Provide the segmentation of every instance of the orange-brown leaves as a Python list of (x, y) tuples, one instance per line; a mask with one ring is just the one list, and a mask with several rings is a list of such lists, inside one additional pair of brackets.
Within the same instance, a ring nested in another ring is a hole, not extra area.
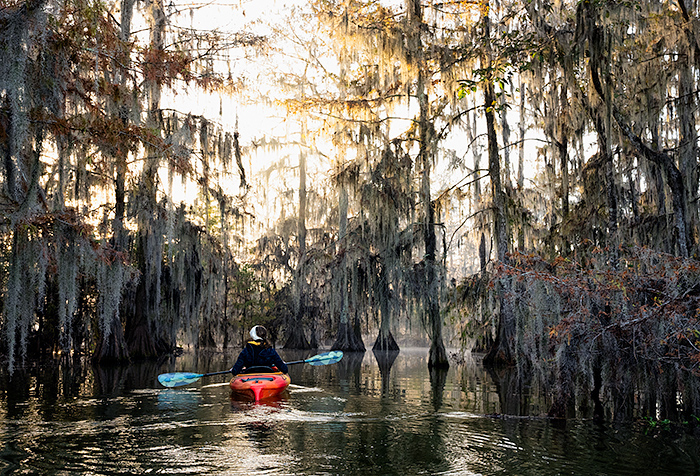
[(538, 338), (527, 334), (539, 328), (530, 324), (536, 321), (544, 323), (552, 352), (561, 344), (588, 349), (601, 344), (603, 352), (621, 352), (629, 358), (673, 361), (687, 368), (700, 369), (700, 262), (693, 259), (684, 259), (638, 247), (620, 249), (618, 265), (614, 267), (606, 258), (610, 253), (603, 249), (580, 247), (580, 256), (572, 258), (557, 257), (550, 263), (535, 255), (512, 255), (509, 264), (499, 268), (499, 277), (513, 279), (509, 299), (518, 304), (515, 311), (521, 315), (523, 339)]
[(154, 82), (157, 84), (171, 86), (174, 80), (179, 79), (188, 82), (194, 78), (191, 69), (192, 59), (188, 54), (178, 51), (169, 51), (148, 47), (144, 47), (140, 53), (140, 61), (144, 77), (146, 81)]

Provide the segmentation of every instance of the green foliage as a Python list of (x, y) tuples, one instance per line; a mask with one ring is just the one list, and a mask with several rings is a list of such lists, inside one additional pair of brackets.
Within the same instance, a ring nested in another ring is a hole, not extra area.
[(485, 68), (475, 68), (473, 72), (475, 79), (459, 79), (457, 93), (459, 99), (464, 99), (468, 95), (477, 93), (481, 85), (487, 81), (492, 82), (500, 88), (494, 93), (494, 100), (491, 105), (487, 105), (486, 110), (490, 112), (493, 110), (501, 112), (509, 107), (507, 100), (513, 97), (506, 91), (506, 84), (512, 81), (513, 75), (513, 69), (511, 65), (506, 62), (495, 67)]
[(244, 265), (237, 268), (229, 278), (232, 313), (229, 317), (230, 323), (234, 324), (243, 329), (248, 329), (257, 324), (264, 325), (275, 318), (271, 314), (273, 302), (270, 296), (270, 290), (265, 286), (265, 282), (258, 278), (252, 268)]
[(664, 431), (669, 431), (671, 426), (671, 421), (668, 419), (658, 420), (648, 416), (643, 418), (647, 425), (645, 430), (645, 434), (649, 434), (649, 432), (654, 432), (655, 430)]

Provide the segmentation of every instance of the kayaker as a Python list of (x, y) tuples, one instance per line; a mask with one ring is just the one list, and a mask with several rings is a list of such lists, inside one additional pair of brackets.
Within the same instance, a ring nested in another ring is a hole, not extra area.
[(275, 367), (284, 374), (288, 373), (288, 367), (276, 351), (267, 340), (268, 333), (266, 328), (257, 324), (251, 329), (249, 334), (252, 340), (248, 341), (238, 357), (237, 361), (230, 370), (233, 375), (239, 374), (243, 369), (258, 366)]

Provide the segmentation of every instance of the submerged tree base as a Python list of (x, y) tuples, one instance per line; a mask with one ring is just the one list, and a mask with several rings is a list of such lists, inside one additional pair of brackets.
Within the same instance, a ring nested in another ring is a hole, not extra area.
[(330, 350), (339, 350), (351, 352), (365, 352), (366, 349), (363, 341), (356, 328), (348, 323), (340, 323), (337, 336), (335, 341)]
[(282, 348), (288, 349), (305, 350), (309, 350), (313, 348), (307, 339), (303, 331), (302, 327), (297, 325), (290, 328), (288, 338)]
[(139, 326), (129, 333), (128, 342), (129, 353), (132, 358), (138, 360), (146, 360), (158, 357), (159, 354), (154, 341), (146, 325)]
[(431, 369), (446, 369), (450, 366), (448, 357), (444, 346), (441, 341), (437, 344), (432, 344), (430, 348), (429, 353), (428, 367)]
[(399, 347), (390, 331), (385, 331), (382, 329), (380, 329), (378, 336), (373, 346), (373, 351), (389, 352), (394, 351), (400, 351)]
[(125, 363), (130, 361), (130, 357), (127, 345), (125, 340), (122, 325), (117, 321), (113, 321), (111, 327), (111, 332), (107, 337), (100, 339), (92, 358), (93, 362), (97, 364), (120, 363)]

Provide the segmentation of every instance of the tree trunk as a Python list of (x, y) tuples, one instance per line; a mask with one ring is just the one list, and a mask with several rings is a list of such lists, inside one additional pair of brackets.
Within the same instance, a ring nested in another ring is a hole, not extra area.
[(340, 323), (335, 341), (330, 350), (341, 350), (351, 352), (365, 352), (366, 348), (362, 340), (358, 338), (357, 327), (348, 322)]
[[(682, 27), (686, 35), (686, 45), (681, 46), (683, 53), (688, 55), (688, 59), (680, 62), (681, 68), (679, 80), (679, 98), (678, 111), (680, 126), (679, 149), (681, 174), (685, 177), (686, 199), (685, 204), (696, 204), (700, 182), (700, 170), (698, 166), (698, 150), (695, 112), (697, 108), (697, 89), (694, 77), (700, 58), (700, 47), (698, 43), (695, 26), (697, 19), (697, 10), (695, 18), (691, 17), (684, 0), (678, 0), (683, 20)], [(700, 234), (700, 221), (697, 204), (688, 212), (687, 255), (697, 254), (697, 240)]]
[[(525, 113), (525, 98), (527, 85), (521, 81), (520, 86), (519, 126), (518, 168), (517, 183), (517, 188), (520, 193), (524, 193), (524, 173), (525, 139), (525, 126), (526, 122)], [(518, 236), (518, 249), (521, 253), (525, 253), (525, 227), (527, 210), (521, 204), (519, 215), (522, 219), (517, 230)]]
[[(156, 346), (151, 332), (146, 313), (149, 306), (147, 302), (148, 298), (148, 294), (146, 290), (146, 285), (142, 279), (137, 286), (135, 297), (135, 307), (134, 312), (127, 321), (125, 330), (129, 353), (132, 358), (138, 360), (154, 358), (157, 356)], [(138, 269), (143, 269), (140, 265)]]
[(591, 57), (590, 66), (592, 81), (598, 94), (603, 102), (603, 107), (592, 110), (598, 142), (598, 153), (602, 155), (605, 175), (607, 197), (608, 215), (607, 244), (610, 249), (610, 262), (613, 267), (617, 267), (619, 242), (618, 229), (618, 207), (617, 190), (611, 142), (612, 95), (609, 72), (610, 40), (601, 27), (595, 26), (595, 32), (591, 37)]
[[(680, 126), (679, 149), (680, 174), (684, 177), (685, 197), (684, 201), (685, 205), (694, 203), (698, 194), (698, 184), (699, 180), (698, 167), (698, 154), (696, 124), (694, 112), (696, 108), (695, 99), (695, 90), (692, 71), (689, 62), (685, 62), (685, 66), (681, 69), (679, 90), (680, 98), (678, 108)], [(688, 231), (686, 243), (687, 253), (690, 255), (696, 244), (693, 238), (698, 236), (698, 221), (697, 206), (687, 212), (687, 227)]]
[[(443, 328), (442, 317), (440, 313), (439, 292), (440, 292), (438, 284), (441, 280), (437, 277), (435, 256), (436, 252), (436, 244), (434, 224), (435, 220), (434, 203), (430, 202), (428, 207), (427, 220), (426, 226), (424, 227), (426, 247), (426, 256), (424, 259), (426, 265), (425, 272), (425, 286), (426, 290), (425, 303), (429, 330), (430, 344), (428, 364), (429, 368), (449, 368), (449, 363), (448, 358), (443, 341)], [(426, 175), (423, 180), (427, 180)]]
[(121, 321), (118, 319), (112, 320), (110, 335), (106, 338), (98, 337), (97, 345), (93, 354), (92, 361), (98, 364), (119, 363), (128, 362), (130, 359), (130, 354), (124, 336), (124, 332)]
[(288, 330), (288, 336), (282, 348), (288, 349), (307, 350), (312, 348), (304, 333), (303, 328), (298, 326), (294, 326)]
[(348, 194), (345, 185), (341, 183), (339, 193), (339, 230), (338, 239), (339, 247), (338, 252), (340, 256), (339, 272), (342, 273), (339, 279), (340, 282), (338, 291), (339, 293), (338, 299), (340, 304), (338, 329), (335, 341), (332, 346), (332, 350), (354, 351), (363, 352), (366, 350), (357, 326), (352, 325), (350, 319), (347, 273), (348, 273), (347, 262), (347, 252), (346, 248), (348, 217)]
[[(138, 262), (141, 278), (138, 283), (134, 313), (130, 317), (133, 322), (126, 322), (126, 336), (130, 352), (134, 358), (154, 358), (160, 353), (155, 343), (159, 340), (155, 333), (155, 322), (160, 316), (160, 276), (162, 261), (162, 248), (163, 240), (158, 231), (157, 214), (157, 173), (159, 165), (159, 152), (153, 147), (147, 147), (145, 163), (139, 190), (138, 232), (139, 254)], [(152, 0), (149, 17), (151, 40), (151, 48), (157, 51), (163, 50), (166, 21), (162, 0)], [(160, 104), (161, 87), (154, 79), (146, 82), (145, 89), (148, 95), (147, 125), (153, 130), (162, 131)]]
[[(303, 149), (299, 155), (299, 209), (297, 223), (297, 234), (299, 254), (299, 262), (297, 268), (295, 282), (294, 311), (292, 317), (292, 321), (287, 330), (287, 339), (283, 348), (292, 349), (312, 349), (316, 344), (316, 340), (315, 335), (312, 335), (312, 342), (307, 341), (303, 328), (303, 323), (306, 295), (306, 279), (305, 275), (306, 253), (306, 216), (307, 200), (306, 177), (306, 153)], [(305, 139), (305, 125), (302, 128), (302, 143)]]
[(646, 145), (642, 139), (633, 132), (631, 128), (622, 115), (617, 110), (613, 109), (613, 114), (616, 122), (624, 134), (642, 157), (660, 166), (666, 175), (671, 193), (678, 247), (680, 256), (683, 257), (688, 257), (687, 222), (686, 215), (685, 188), (682, 174), (675, 164), (672, 158), (662, 151), (652, 149)]
[(382, 266), (379, 277), (380, 297), (380, 327), (378, 335), (373, 346), (373, 351), (385, 352), (394, 351), (399, 351), (399, 347), (394, 338), (391, 332), (390, 305), (389, 306), (390, 293), (386, 266)]
[[(114, 249), (119, 252), (126, 252), (127, 244), (126, 231), (124, 227), (126, 194), (125, 187), (127, 169), (128, 149), (119, 147), (114, 158), (115, 164), (115, 216), (112, 224), (113, 242)], [(130, 357), (124, 333), (121, 317), (115, 316), (116, 321), (111, 323), (111, 330), (106, 340), (99, 335), (97, 346), (93, 354), (93, 361), (100, 363), (114, 361), (128, 361)], [(120, 40), (127, 43), (130, 39), (134, 0), (122, 0), (121, 5)], [(119, 87), (124, 88), (126, 84), (126, 75), (120, 68), (129, 68), (129, 55), (124, 55), (115, 62), (115, 80)], [(123, 125), (127, 125), (129, 121), (129, 109), (122, 96), (112, 104), (110, 113), (117, 114)]]
[(434, 155), (433, 143), (435, 136), (429, 117), (429, 105), (426, 87), (426, 74), (427, 66), (424, 59), (421, 32), (423, 25), (421, 0), (407, 0), (406, 4), (408, 15), (408, 37), (409, 63), (416, 68), (416, 94), (418, 98), (419, 114), (418, 128), (419, 134), (419, 156), (417, 162), (422, 168), (422, 181), (420, 199), (423, 212), (422, 225), (425, 250), (423, 277), (423, 309), (430, 339), (428, 367), (448, 367), (449, 363), (443, 342), (442, 329), (442, 317), (440, 313), (439, 293), (440, 287), (437, 273), (435, 224), (434, 217), (434, 206), (431, 199), (430, 180), (430, 170)]
[[(493, 209), (494, 233), (499, 263), (506, 263), (507, 246), (508, 240), (506, 226), (505, 195), (502, 188), (501, 179), (500, 162), (495, 123), (495, 116), (493, 107), (495, 99), (493, 81), (490, 79), (484, 82), (484, 98), (485, 102), (489, 159), (489, 175), (491, 180)], [(502, 279), (497, 288), (498, 299), (500, 306), (496, 338), (494, 344), (484, 359), (484, 363), (491, 365), (511, 365), (515, 363), (515, 357), (514, 340), (516, 329), (515, 317), (509, 301), (505, 297), (509, 290), (509, 282)]]

